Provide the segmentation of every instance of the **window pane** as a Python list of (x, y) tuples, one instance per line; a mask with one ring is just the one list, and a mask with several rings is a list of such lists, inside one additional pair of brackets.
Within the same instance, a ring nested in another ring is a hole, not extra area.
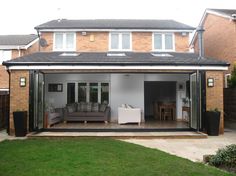
[(173, 48), (173, 39), (172, 34), (165, 34), (165, 49), (167, 49), (172, 50)]
[(67, 104), (72, 103), (76, 102), (75, 101), (75, 83), (68, 83), (67, 86)]
[(101, 83), (101, 103), (107, 102), (105, 103), (109, 104), (109, 84), (107, 83)]
[(74, 39), (74, 34), (72, 33), (67, 33), (66, 36), (66, 49), (74, 49), (74, 42), (75, 44)]
[(98, 102), (98, 83), (90, 83), (90, 102)]
[(154, 49), (158, 49), (161, 50), (162, 48), (162, 35), (160, 34), (154, 34)]
[(118, 49), (119, 47), (119, 35), (117, 34), (111, 34), (111, 49)]
[(6, 61), (11, 59), (12, 58), (12, 54), (11, 50), (0, 50), (0, 63), (1, 65), (3, 61)]
[(63, 49), (63, 34), (55, 34), (55, 49)]
[(122, 49), (130, 49), (130, 34), (122, 34)]
[(86, 85), (88, 84), (84, 83), (78, 83), (78, 102), (86, 102)]

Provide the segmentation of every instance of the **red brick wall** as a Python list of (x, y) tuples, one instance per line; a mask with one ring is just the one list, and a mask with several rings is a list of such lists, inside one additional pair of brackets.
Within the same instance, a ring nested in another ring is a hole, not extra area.
[[(10, 134), (13, 135), (14, 135), (14, 129), (13, 112), (15, 111), (19, 111), (17, 110), (24, 111), (28, 111), (29, 109), (29, 72), (27, 71), (16, 71), (12, 70), (10, 74)], [(26, 87), (20, 87), (19, 83), (20, 77), (25, 77), (26, 79)], [(29, 114), (28, 115), (29, 117)], [(28, 120), (28, 117), (27, 118)], [(27, 126), (28, 128), (28, 125)]]
[(207, 71), (206, 74), (206, 86), (207, 84), (207, 78), (214, 78), (214, 87), (206, 87), (206, 109), (209, 110), (213, 110), (217, 108), (217, 109), (221, 111), (220, 129), (220, 133), (223, 134), (224, 132), (224, 115), (223, 98), (223, 72), (221, 71)]
[[(87, 32), (86, 36), (81, 35), (81, 32), (77, 32), (76, 35), (76, 51), (83, 52), (107, 52), (109, 49), (109, 32)], [(136, 52), (148, 52), (152, 51), (152, 33), (150, 32), (132, 32), (132, 50)], [(177, 52), (188, 52), (189, 50), (189, 35), (183, 36), (179, 33), (175, 33), (175, 47)], [(48, 46), (44, 47), (41, 47), (40, 51), (43, 51), (48, 52), (53, 51), (53, 33), (47, 32), (43, 32), (41, 35), (42, 38), (46, 39)], [(94, 37), (94, 41), (90, 41), (92, 35)]]
[[(210, 57), (216, 58), (227, 61), (232, 64), (228, 72), (230, 73), (236, 60), (236, 22), (229, 19), (211, 14), (208, 14), (203, 25), (204, 29), (205, 29), (204, 36), (204, 42), (205, 56)], [(195, 46), (194, 48), (196, 52), (198, 52), (197, 39), (195, 42)]]
[[(22, 50), (22, 48), (20, 51), (15, 49), (12, 50), (12, 59), (14, 59), (20, 56), (22, 56), (33, 53), (38, 51), (38, 42), (35, 43), (26, 50)], [(6, 67), (2, 65), (0, 65), (0, 89), (6, 89), (4, 88), (8, 89), (9, 87), (9, 76), (6, 70)]]

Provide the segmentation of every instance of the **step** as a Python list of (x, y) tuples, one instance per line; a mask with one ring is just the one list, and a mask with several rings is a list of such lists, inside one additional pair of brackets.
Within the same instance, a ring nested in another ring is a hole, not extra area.
[(46, 132), (32, 133), (28, 134), (28, 137), (31, 138), (42, 138), (47, 137), (51, 138), (71, 137), (103, 137), (120, 138), (124, 139), (125, 138), (133, 138), (150, 139), (154, 138), (167, 139), (194, 139), (207, 138), (207, 134), (202, 133), (198, 132), (189, 132), (183, 131), (185, 132)]

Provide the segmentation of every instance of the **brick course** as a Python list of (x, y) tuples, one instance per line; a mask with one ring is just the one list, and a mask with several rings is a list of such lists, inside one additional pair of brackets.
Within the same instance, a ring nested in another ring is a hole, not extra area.
[[(27, 71), (16, 71), (12, 70), (10, 76), (10, 122), (9, 120), (10, 126), (10, 135), (14, 135), (14, 129), (13, 112), (15, 111), (19, 111), (17, 110), (24, 111), (29, 111), (29, 72)], [(20, 77), (25, 77), (26, 79), (26, 87), (20, 87), (19, 83)], [(28, 113), (27, 116), (27, 120), (29, 116), (29, 114)], [(28, 120), (27, 121), (28, 123)], [(28, 128), (28, 125), (27, 126)]]
[(207, 84), (207, 78), (214, 78), (214, 87), (206, 87), (206, 110), (213, 110), (217, 108), (220, 112), (221, 110), (220, 128), (220, 133), (223, 134), (224, 132), (224, 115), (223, 98), (223, 72), (221, 71), (207, 71), (206, 74), (206, 86)]

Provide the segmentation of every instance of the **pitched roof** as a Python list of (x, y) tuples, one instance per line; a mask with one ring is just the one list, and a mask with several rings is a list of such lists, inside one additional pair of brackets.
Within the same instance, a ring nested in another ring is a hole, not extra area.
[[(228, 18), (234, 20), (236, 20), (236, 17), (235, 15), (235, 17), (233, 17), (234, 13), (236, 16), (236, 13), (236, 9), (206, 9), (204, 12), (204, 13), (200, 21), (198, 26), (202, 26), (203, 25), (205, 20), (207, 16), (207, 14), (212, 14), (223, 17)], [(195, 31), (192, 39), (190, 43), (190, 46), (193, 45), (197, 38), (197, 31)]]
[(194, 30), (194, 28), (188, 25), (172, 20), (151, 20), (131, 19), (104, 19), (84, 20), (72, 20), (63, 19), (59, 20), (54, 20), (47, 22), (35, 27), (35, 29), (39, 30), (44, 29), (168, 29), (187, 30)]
[(223, 61), (209, 58), (203, 58), (198, 60), (198, 55), (194, 53), (180, 53), (176, 52), (166, 53), (155, 53), (160, 55), (155, 56), (149, 52), (124, 52), (125, 56), (116, 56), (114, 55), (108, 56), (106, 52), (91, 52), (75, 53), (75, 52), (71, 55), (67, 53), (59, 52), (38, 52), (35, 53), (4, 62), (3, 64), (8, 66), (15, 65), (96, 65), (94, 66), (101, 65), (147, 65), (151, 66), (155, 65), (186, 66), (184, 65), (199, 66), (228, 66), (229, 64)]
[(18, 46), (27, 45), (31, 43), (33, 41), (38, 38), (38, 36), (33, 34), (29, 35), (0, 35), (0, 45), (4, 45), (4, 46), (8, 45), (9, 47), (9, 45)]

